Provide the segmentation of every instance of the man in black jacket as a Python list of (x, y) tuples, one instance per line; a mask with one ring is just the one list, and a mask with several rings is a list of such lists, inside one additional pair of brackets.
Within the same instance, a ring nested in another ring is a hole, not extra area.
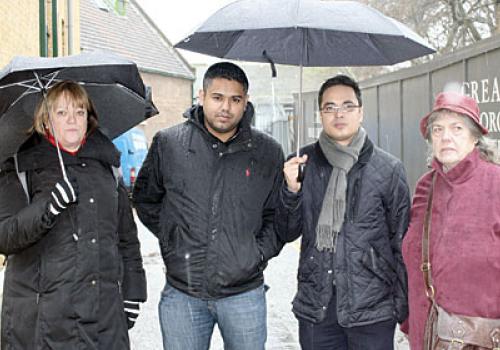
[(159, 308), (164, 348), (169, 350), (208, 349), (214, 325), (218, 323), (225, 345), (225, 349), (254, 350), (264, 349), (266, 337), (266, 306), (263, 283), (263, 271), (269, 259), (277, 255), (283, 246), (275, 232), (273, 223), (282, 177), (283, 154), (280, 145), (270, 137), (249, 127), (255, 110), (248, 100), (248, 81), (244, 72), (233, 63), (221, 62), (213, 65), (207, 70), (199, 96), (200, 105), (195, 105), (185, 113), (186, 122), (157, 133), (134, 186), (134, 201), (140, 220), (158, 237), (166, 270), (166, 284), (162, 294)]
[[(285, 180), (281, 193), (281, 204), (277, 212), (276, 224), (279, 235), (285, 241), (293, 241), (302, 234), (302, 244), (298, 275), (298, 291), (293, 302), (293, 311), (299, 321), (299, 337), (302, 349), (359, 349), (382, 350), (393, 349), (395, 323), (404, 321), (407, 315), (407, 277), (401, 254), (401, 243), (407, 228), (410, 203), (409, 191), (403, 166), (400, 161), (373, 145), (362, 126), (363, 116), (361, 93), (357, 83), (347, 76), (339, 75), (326, 81), (320, 89), (318, 99), (323, 129), (318, 142), (304, 147), (301, 151), (302, 157), (291, 157), (284, 165)], [(298, 165), (306, 163), (303, 183), (297, 181)]]

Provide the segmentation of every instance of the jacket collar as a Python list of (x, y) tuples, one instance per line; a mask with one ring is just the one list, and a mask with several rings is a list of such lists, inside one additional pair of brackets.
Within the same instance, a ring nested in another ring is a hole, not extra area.
[(368, 136), (367, 136), (364, 144), (359, 155), (357, 164), (363, 165), (369, 162), (370, 159), (374, 149), (374, 146), (372, 142), (369, 138)]
[(431, 165), (434, 170), (445, 180), (450, 183), (460, 183), (464, 182), (470, 178), (473, 174), (474, 169), (476, 168), (478, 163), (480, 159), (480, 151), (476, 148), (455, 166), (447, 172), (445, 173), (443, 169), (443, 165), (435, 157), (433, 160)]
[[(367, 136), (360, 153), (358, 159), (358, 161), (354, 164), (352, 169), (358, 168), (363, 166), (367, 163), (368, 163), (372, 155), (374, 148), (374, 146), (372, 142), (369, 138), (368, 136)], [(321, 154), (321, 159), (327, 164), (331, 167), (331, 166), (328, 162), (319, 144), (319, 142), (316, 142), (316, 147), (317, 151)]]
[[(238, 129), (234, 137), (225, 143), (240, 142), (246, 142), (250, 140), (252, 135), (251, 128), (251, 123), (254, 116), (254, 108), (252, 103), (248, 101), (247, 107), (239, 124)], [(216, 140), (221, 141), (211, 134), (206, 128), (204, 122), (204, 117), (203, 108), (200, 104), (196, 104), (191, 107), (184, 112), (183, 116), (196, 126), (207, 136), (212, 140)]]
[[(120, 154), (109, 139), (98, 129), (88, 136), (86, 142), (79, 150), (76, 155), (73, 156), (65, 152), (61, 152), (64, 164), (70, 165), (80, 163), (82, 158), (88, 158), (97, 160), (114, 167), (119, 167), (120, 163)], [(19, 165), (19, 170), (24, 171), (41, 168), (44, 168), (59, 162), (56, 147), (50, 143), (47, 139), (35, 133), (25, 142), (18, 153)]]

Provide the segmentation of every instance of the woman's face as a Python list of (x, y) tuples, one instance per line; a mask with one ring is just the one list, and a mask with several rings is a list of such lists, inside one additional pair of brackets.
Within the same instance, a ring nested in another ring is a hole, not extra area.
[(477, 141), (472, 135), (471, 131), (465, 123), (463, 118), (455, 113), (443, 111), (434, 121), (431, 126), (431, 135), (433, 155), (436, 159), (442, 163), (445, 171), (450, 170), (468, 155), (474, 148)]
[(51, 120), (55, 135), (55, 137), (61, 146), (67, 150), (72, 151), (78, 150), (87, 131), (87, 124), (88, 116), (87, 109), (82, 105), (76, 105), (74, 101), (65, 94), (63, 94), (57, 98), (52, 108), (51, 115)]

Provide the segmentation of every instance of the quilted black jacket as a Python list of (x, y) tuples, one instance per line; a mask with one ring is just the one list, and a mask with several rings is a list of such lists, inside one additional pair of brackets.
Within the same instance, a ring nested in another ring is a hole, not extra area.
[(347, 327), (366, 325), (392, 319), (402, 322), (407, 317), (407, 277), (401, 254), (401, 243), (407, 228), (409, 218), (410, 198), (405, 172), (401, 162), (375, 146), (367, 139), (356, 163), (348, 174), (348, 182), (346, 212), (343, 226), (337, 240), (336, 254), (315, 249), (315, 231), (332, 168), (324, 156), (318, 143), (305, 146), (300, 153), (309, 155), (302, 190), (297, 194), (289, 192), (284, 184), (281, 193), (281, 203), (276, 215), (277, 230), (283, 240), (292, 242), (302, 234), (302, 244), (298, 275), (298, 291), (293, 302), (293, 311), (296, 316), (314, 322), (320, 322), (325, 316), (335, 283), (337, 291), (337, 314), (340, 325)]

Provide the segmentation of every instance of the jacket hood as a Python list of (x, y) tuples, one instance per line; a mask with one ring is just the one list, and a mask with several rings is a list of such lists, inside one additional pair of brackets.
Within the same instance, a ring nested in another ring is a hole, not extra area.
[[(75, 156), (70, 155), (65, 152), (61, 152), (64, 164), (73, 164), (79, 162), (79, 158), (90, 158), (98, 160), (111, 166), (120, 167), (120, 154), (109, 138), (102, 133), (98, 128), (92, 134), (88, 136), (85, 143)], [(23, 171), (45, 167), (54, 162), (59, 162), (56, 148), (42, 136), (34, 133), (22, 146), (18, 153), (19, 157), (19, 170)]]

